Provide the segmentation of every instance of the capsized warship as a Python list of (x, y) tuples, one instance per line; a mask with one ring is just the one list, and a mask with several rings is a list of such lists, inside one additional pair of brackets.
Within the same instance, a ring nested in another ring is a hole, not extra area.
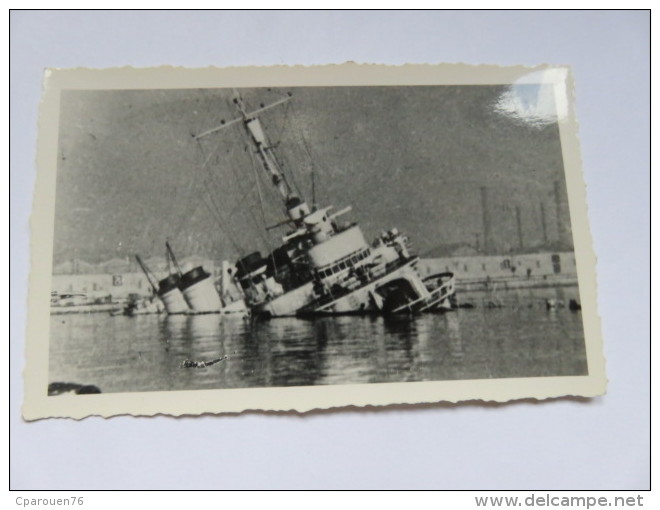
[(178, 286), (180, 279), (180, 273), (174, 273), (168, 269), (168, 273), (166, 277), (159, 280), (147, 266), (145, 262), (136, 253), (135, 257), (154, 293), (160, 299), (164, 306), (165, 310), (169, 315), (184, 314), (188, 312), (189, 308), (182, 293)]
[(167, 277), (159, 280), (155, 277), (140, 257), (136, 254), (136, 259), (143, 271), (154, 292), (163, 304), (166, 312), (170, 315), (183, 314), (240, 313), (246, 312), (247, 308), (241, 294), (233, 291), (235, 284), (227, 279), (228, 269), (227, 263), (223, 263), (223, 271), (220, 283), (220, 289), (216, 288), (212, 275), (201, 266), (193, 267), (184, 272), (179, 265), (170, 244), (166, 242)]
[(254, 315), (269, 317), (348, 314), (387, 313), (416, 313), (451, 310), (455, 302), (454, 274), (450, 273), (438, 273), (422, 278), (418, 269), (419, 257), (411, 253), (409, 239), (395, 228), (383, 233), (370, 244), (366, 240), (357, 222), (340, 222), (339, 218), (350, 211), (350, 206), (334, 212), (332, 206), (310, 208), (307, 203), (289, 184), (258, 115), (267, 110), (291, 100), (291, 95), (270, 105), (249, 112), (240, 94), (235, 92), (234, 103), (238, 111), (238, 117), (196, 136), (196, 140), (209, 136), (232, 125), (241, 125), (283, 202), (287, 217), (277, 225), (290, 228), (282, 238), (282, 244), (266, 256), (254, 252), (238, 260), (233, 277), (244, 293), (246, 303)]

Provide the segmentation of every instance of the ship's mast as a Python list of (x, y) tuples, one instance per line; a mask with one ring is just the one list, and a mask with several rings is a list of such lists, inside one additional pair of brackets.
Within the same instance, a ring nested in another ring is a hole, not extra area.
[(273, 153), (272, 148), (259, 119), (256, 115), (279, 104), (287, 102), (290, 96), (254, 111), (248, 113), (242, 98), (236, 90), (233, 101), (239, 111), (241, 117), (222, 124), (222, 125), (200, 134), (194, 138), (199, 139), (216, 132), (237, 122), (242, 122), (250, 139), (254, 144), (261, 161), (283, 201), (289, 220), (294, 222), (298, 227), (302, 226), (303, 220), (310, 212), (308, 205), (296, 194), (288, 183)]
[(157, 284), (153, 280), (157, 281), (153, 276), (151, 272), (141, 258), (136, 253), (135, 257), (143, 272), (154, 292), (156, 295), (158, 292)]
[(242, 98), (238, 95), (233, 100), (242, 115), (244, 125), (248, 134), (255, 145), (264, 167), (270, 175), (274, 184), (285, 202), (289, 200), (294, 194), (279, 166), (273, 154), (269, 143), (260, 121), (257, 117), (249, 115), (245, 108)]
[(250, 138), (255, 145), (260, 158), (273, 183), (283, 200), (289, 218), (298, 225), (309, 212), (309, 208), (305, 202), (293, 191), (273, 154), (271, 146), (259, 119), (255, 114), (257, 112), (248, 113), (246, 109), (241, 96), (237, 93), (233, 101), (237, 106), (242, 117), (244, 126)]
[(169, 262), (170, 258), (175, 267), (178, 275), (179, 276), (183, 275), (180, 267), (169, 243), (169, 241), (166, 241), (166, 246), (167, 252), (169, 256), (168, 260)]

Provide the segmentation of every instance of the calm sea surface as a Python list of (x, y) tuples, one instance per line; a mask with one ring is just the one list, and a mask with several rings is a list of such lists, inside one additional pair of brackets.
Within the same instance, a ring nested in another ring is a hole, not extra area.
[[(50, 365), (49, 382), (65, 382), (95, 385), (105, 392), (151, 391), (417, 381), (573, 375), (586, 375), (587, 369), (581, 314), (568, 309), (546, 310), (545, 298), (578, 299), (577, 286), (500, 292), (495, 295), (483, 293), (461, 293), (460, 300), (476, 305), (474, 309), (461, 309), (444, 314), (409, 317), (339, 317), (308, 320), (289, 318), (255, 322), (240, 317), (219, 315), (114, 317), (104, 314), (51, 315)], [(227, 355), (226, 360), (205, 368), (181, 368), (183, 359), (206, 361)]]

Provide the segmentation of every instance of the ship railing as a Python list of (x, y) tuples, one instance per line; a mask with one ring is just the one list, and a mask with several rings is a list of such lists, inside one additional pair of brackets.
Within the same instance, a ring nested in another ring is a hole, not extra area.
[[(351, 267), (355, 267), (356, 266), (370, 255), (370, 248), (363, 249), (361, 248), (333, 262), (333, 263), (316, 270), (316, 274), (321, 278), (325, 278)], [(342, 264), (345, 265), (343, 269), (341, 268)]]
[(412, 257), (407, 259), (399, 259), (386, 264), (381, 265), (368, 271), (363, 276), (361, 280), (359, 276), (352, 276), (345, 280), (330, 287), (326, 287), (326, 293), (309, 303), (305, 308), (312, 310), (320, 306), (323, 306), (331, 302), (341, 298), (351, 293), (360, 288), (368, 285), (385, 275), (409, 263), (417, 257)]
[(448, 281), (432, 291), (429, 296), (419, 298), (410, 302), (409, 302), (394, 310), (394, 313), (399, 313), (405, 311), (412, 313), (427, 311), (431, 309), (450, 295), (451, 285), (451, 281)]

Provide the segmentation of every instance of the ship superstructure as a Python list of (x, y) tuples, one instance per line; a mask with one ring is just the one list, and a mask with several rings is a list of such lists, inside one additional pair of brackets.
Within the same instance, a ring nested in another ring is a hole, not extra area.
[(290, 100), (290, 96), (277, 102), (249, 113), (240, 95), (236, 94), (234, 101), (240, 117), (199, 135), (195, 139), (207, 136), (233, 124), (241, 122), (263, 166), (282, 199), (287, 218), (277, 226), (288, 225), (290, 230), (282, 238), (282, 245), (264, 257), (260, 252), (251, 253), (237, 261), (234, 277), (245, 294), (246, 303), (256, 314), (273, 317), (312, 314), (342, 314), (375, 312), (410, 313), (451, 308), (454, 294), (453, 274), (448, 273), (434, 275), (422, 280), (417, 269), (418, 257), (411, 254), (408, 238), (395, 229), (384, 232), (371, 244), (367, 243), (358, 223), (339, 220), (350, 211), (350, 206), (333, 213), (333, 207), (313, 208), (290, 186), (267, 137), (258, 115), (268, 109)]

